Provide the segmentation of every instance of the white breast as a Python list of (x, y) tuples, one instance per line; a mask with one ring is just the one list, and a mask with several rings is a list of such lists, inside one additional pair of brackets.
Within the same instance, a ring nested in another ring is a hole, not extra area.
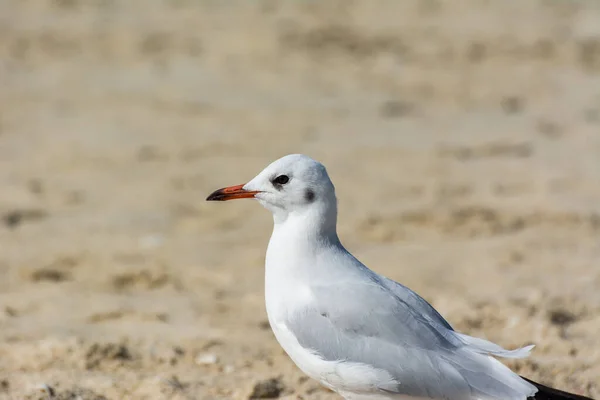
[(271, 240), (267, 253), (265, 283), (265, 296), (267, 313), (271, 327), (279, 343), (292, 360), (305, 374), (348, 399), (384, 399), (389, 398), (377, 389), (377, 385), (394, 382), (389, 373), (365, 364), (346, 361), (328, 361), (319, 356), (318, 349), (309, 349), (302, 347), (294, 334), (286, 324), (292, 314), (302, 314), (301, 310), (310, 306), (315, 300), (309, 283), (319, 279), (316, 275), (323, 272), (316, 260), (295, 256), (296, 246), (282, 247), (286, 244), (293, 243), (297, 240), (284, 240), (278, 244), (276, 235)]

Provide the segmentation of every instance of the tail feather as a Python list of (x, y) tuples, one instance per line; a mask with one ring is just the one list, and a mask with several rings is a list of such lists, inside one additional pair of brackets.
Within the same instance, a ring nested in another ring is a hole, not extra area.
[(464, 343), (469, 346), (469, 349), (477, 353), (495, 356), (495, 357), (520, 359), (521, 358), (529, 357), (531, 350), (536, 346), (532, 345), (513, 350), (507, 350), (496, 344), (484, 339), (472, 337), (458, 332), (453, 333)]
[(588, 397), (571, 393), (548, 387), (533, 381), (521, 376), (524, 380), (535, 386), (538, 390), (534, 395), (528, 399), (541, 400), (595, 400)]

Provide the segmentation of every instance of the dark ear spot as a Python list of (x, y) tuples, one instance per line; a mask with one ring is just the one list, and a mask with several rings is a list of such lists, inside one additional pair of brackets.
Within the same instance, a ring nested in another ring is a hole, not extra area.
[(306, 202), (310, 203), (314, 201), (315, 197), (315, 195), (314, 191), (310, 189), (306, 189), (304, 193), (304, 197), (306, 201)]

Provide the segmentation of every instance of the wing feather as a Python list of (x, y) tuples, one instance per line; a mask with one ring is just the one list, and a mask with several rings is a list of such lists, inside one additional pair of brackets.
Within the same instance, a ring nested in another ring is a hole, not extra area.
[(529, 348), (510, 352), (492, 343), (455, 332), (447, 322), (423, 299), (406, 287), (392, 285), (375, 277), (370, 281), (347, 281), (311, 287), (313, 301), (289, 314), (286, 324), (296, 337), (301, 346), (314, 352), (327, 361), (361, 363), (386, 371), (399, 383), (394, 387), (384, 386), (381, 390), (410, 396), (437, 399), (455, 399), (476, 398), (525, 400), (536, 389), (489, 355), (520, 357), (526, 355)]

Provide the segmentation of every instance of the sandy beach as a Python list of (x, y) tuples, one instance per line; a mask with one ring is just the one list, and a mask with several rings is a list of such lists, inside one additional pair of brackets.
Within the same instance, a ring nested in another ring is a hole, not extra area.
[(457, 330), (492, 340), (507, 348), (536, 344), (530, 359), (505, 361), (518, 372), (542, 383), (597, 398), (600, 394), (600, 6), (594, 1), (374, 0), (362, 1), (0, 0), (0, 340), (0, 399), (86, 399), (229, 399), (274, 398), (323, 400), (340, 398), (302, 375), (280, 348), (269, 328), (264, 307), (264, 255), (272, 227), (271, 215), (254, 202), (206, 203), (205, 197), (217, 188), (246, 182), (271, 161), (288, 153), (304, 153), (326, 164), (339, 198), (339, 234), (344, 245), (369, 267), (412, 288), (433, 304)]

